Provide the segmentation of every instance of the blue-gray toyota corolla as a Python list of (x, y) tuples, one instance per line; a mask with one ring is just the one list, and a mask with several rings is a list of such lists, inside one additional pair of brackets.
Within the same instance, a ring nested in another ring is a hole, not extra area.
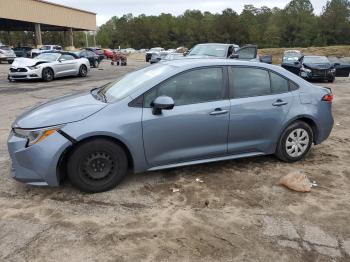
[(330, 89), (314, 85), (279, 67), (260, 63), (227, 60), (207, 59), (182, 59), (157, 64), (131, 73), (113, 82), (85, 93), (62, 97), (36, 107), (18, 117), (14, 122), (8, 141), (8, 146), (12, 162), (12, 177), (19, 181), (34, 185), (58, 186), (66, 175), (74, 186), (85, 192), (102, 192), (113, 188), (121, 181), (128, 171), (141, 172), (201, 163), (270, 154), (274, 154), (283, 161), (290, 162), (301, 160), (308, 152), (313, 144), (319, 144), (329, 136), (333, 126), (332, 107), (333, 96)]

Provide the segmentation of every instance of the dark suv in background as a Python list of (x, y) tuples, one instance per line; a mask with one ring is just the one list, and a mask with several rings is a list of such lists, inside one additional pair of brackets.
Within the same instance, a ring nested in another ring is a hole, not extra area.
[(104, 50), (98, 47), (87, 47), (83, 49), (88, 50), (93, 52), (97, 55), (99, 56), (99, 62), (101, 62), (104, 58), (105, 60)]

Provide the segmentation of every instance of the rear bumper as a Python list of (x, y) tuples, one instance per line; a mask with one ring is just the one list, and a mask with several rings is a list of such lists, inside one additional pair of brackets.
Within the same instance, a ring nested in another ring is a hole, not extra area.
[(8, 139), (8, 149), (12, 161), (11, 176), (14, 180), (28, 184), (35, 185), (58, 186), (59, 184), (58, 164), (61, 156), (66, 149), (71, 145), (71, 142), (58, 133), (52, 135), (43, 141), (30, 147), (26, 147), (27, 141), (26, 139), (18, 137), (11, 132)]

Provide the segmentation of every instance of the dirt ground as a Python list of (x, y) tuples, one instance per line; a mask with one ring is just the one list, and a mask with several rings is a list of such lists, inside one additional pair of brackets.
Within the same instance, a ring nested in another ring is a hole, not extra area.
[[(9, 65), (0, 64), (0, 261), (181, 261), (350, 261), (350, 79), (337, 79), (335, 84), (323, 84), (331, 87), (335, 94), (334, 108), (335, 126), (331, 136), (324, 144), (314, 147), (305, 160), (294, 164), (283, 163), (270, 156), (215, 163), (157, 172), (129, 175), (119, 187), (109, 192), (91, 195), (82, 193), (72, 188), (67, 181), (59, 188), (43, 188), (24, 185), (16, 182), (9, 177), (10, 162), (6, 146), (6, 141), (10, 126), (17, 115), (35, 105), (61, 95), (87, 90), (105, 83), (127, 72), (146, 65), (140, 61), (130, 61), (127, 67), (112, 68), (107, 62), (103, 63), (100, 70), (94, 69), (86, 79), (68, 78), (54, 81), (49, 84), (41, 82), (17, 83), (7, 83), (6, 76)], [(292, 171), (300, 171), (320, 184), (309, 193), (292, 192), (278, 185), (279, 178)], [(180, 192), (172, 192), (174, 187)]]

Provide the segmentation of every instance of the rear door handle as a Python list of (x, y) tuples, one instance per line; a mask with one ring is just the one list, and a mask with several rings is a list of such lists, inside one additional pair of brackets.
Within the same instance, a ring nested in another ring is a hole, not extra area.
[(277, 107), (286, 105), (289, 103), (280, 99), (277, 100), (277, 101), (272, 104), (272, 105)]
[(220, 108), (216, 108), (213, 112), (210, 113), (210, 115), (218, 115), (227, 114), (228, 112), (228, 110), (224, 110)]

